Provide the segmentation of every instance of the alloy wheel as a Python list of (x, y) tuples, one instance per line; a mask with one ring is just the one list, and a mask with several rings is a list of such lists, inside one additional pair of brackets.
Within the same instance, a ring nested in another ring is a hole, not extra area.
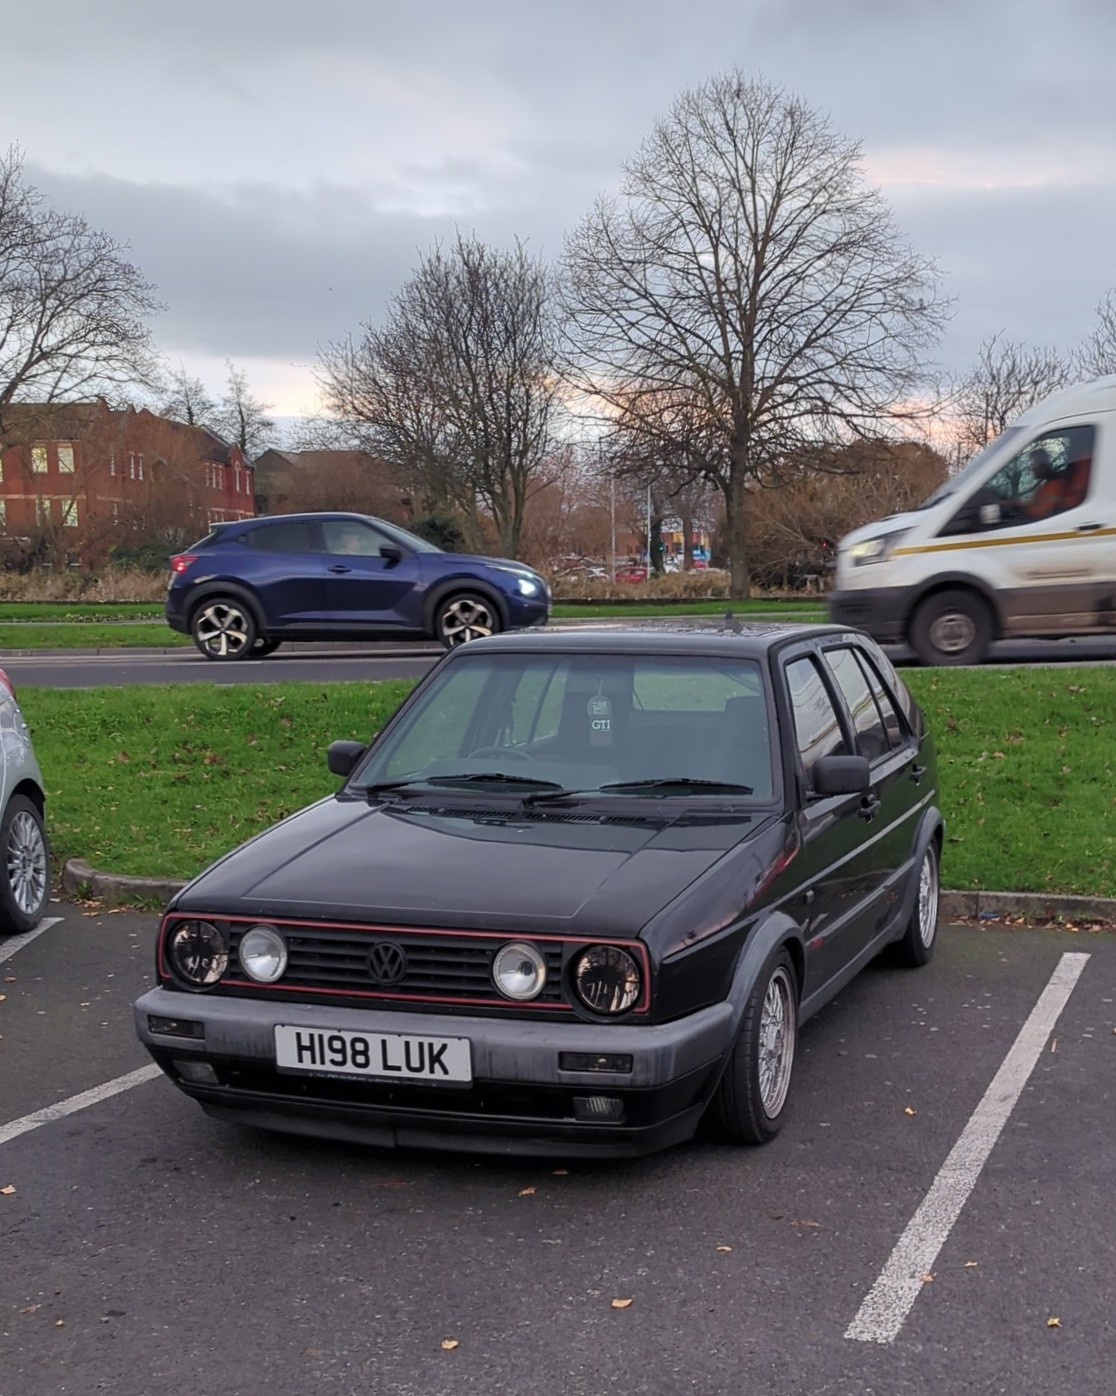
[(33, 815), (21, 810), (11, 822), (6, 853), (6, 869), (10, 891), (17, 907), (25, 915), (33, 915), (40, 909), (46, 892), (47, 880), (47, 855), (45, 841), (41, 828)]
[(251, 645), (249, 621), (242, 609), (228, 602), (215, 602), (203, 607), (194, 622), (194, 633), (197, 643), (209, 653), (220, 658), (236, 658)]
[(764, 1110), (770, 1119), (777, 1116), (784, 1106), (789, 1088), (793, 1065), (796, 1035), (795, 1030), (796, 1005), (794, 987), (788, 970), (781, 964), (775, 970), (768, 983), (761, 1012), (759, 1029), (758, 1062), (759, 1091)]
[(447, 646), (451, 647), (493, 635), (498, 627), (491, 608), (486, 602), (474, 597), (459, 597), (449, 602), (441, 614), (441, 631)]
[(918, 925), (921, 942), (928, 948), (932, 943), (936, 933), (939, 908), (939, 878), (936, 858), (933, 849), (928, 849), (921, 865), (918, 895)]

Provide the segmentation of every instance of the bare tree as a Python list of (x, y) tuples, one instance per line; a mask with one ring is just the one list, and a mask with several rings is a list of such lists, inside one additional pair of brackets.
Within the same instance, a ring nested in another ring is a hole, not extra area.
[(1053, 348), (1027, 345), (1002, 339), (1000, 332), (985, 341), (980, 348), (976, 365), (958, 387), (955, 398), (962, 448), (979, 449), (1000, 434), (1024, 411), (1045, 396), (1068, 384), (1074, 375), (1063, 357)]
[(337, 415), (363, 425), (368, 448), (398, 463), (406, 487), (430, 509), (453, 505), (476, 534), (479, 530), (478, 506), (489, 512), (506, 554), (518, 553), (528, 498), (544, 482), (546, 463), (552, 459), (560, 389), (555, 369), (557, 337), (549, 273), (518, 245), (510, 252), (459, 236), (448, 253), (436, 246), (393, 302), (384, 327), (364, 326), (358, 342), (351, 338), (328, 347), (321, 355), (320, 379), (328, 408)]
[(1109, 290), (1096, 307), (1097, 325), (1074, 355), (1074, 366), (1081, 378), (1092, 378), (1116, 374), (1116, 292)]
[(936, 337), (945, 313), (933, 265), (907, 249), (880, 194), (862, 181), (859, 146), (833, 133), (822, 116), (774, 86), (734, 71), (684, 93), (624, 169), (620, 202), (600, 199), (567, 241), (567, 299), (579, 385), (609, 411), (640, 396), (694, 394), (721, 446), (711, 478), (724, 493), (734, 596), (747, 595), (748, 577), (744, 523), (749, 483), (783, 453), (806, 443), (873, 432), (910, 402), (922, 378), (922, 356)]
[(226, 440), (239, 446), (246, 457), (252, 460), (275, 441), (276, 423), (266, 415), (270, 405), (259, 400), (251, 393), (246, 375), (230, 361), (226, 361), (228, 376), (226, 391), (209, 425)]
[(192, 426), (206, 426), (211, 424), (217, 416), (217, 406), (201, 379), (188, 373), (183, 364), (166, 376), (165, 393), (158, 408), (159, 415)]
[(13, 148), (0, 159), (0, 437), (6, 432), (5, 411), (14, 401), (48, 403), (61, 399), (113, 394), (121, 386), (152, 382), (157, 373), (146, 318), (160, 308), (138, 269), (126, 259), (125, 248), (78, 216), (51, 209), (38, 191), (24, 183), (21, 154)]

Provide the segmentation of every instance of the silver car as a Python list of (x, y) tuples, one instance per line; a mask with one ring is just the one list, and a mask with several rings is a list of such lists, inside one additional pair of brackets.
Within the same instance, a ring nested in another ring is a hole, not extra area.
[(0, 848), (0, 936), (26, 932), (34, 927), (43, 915), (50, 893), (50, 853), (45, 827), (45, 797), (42, 777), (32, 746), (31, 737), (8, 675), (0, 668)]

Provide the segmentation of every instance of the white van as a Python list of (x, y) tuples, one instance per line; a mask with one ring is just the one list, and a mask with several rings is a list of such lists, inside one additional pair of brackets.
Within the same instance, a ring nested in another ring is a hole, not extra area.
[(926, 664), (978, 663), (994, 638), (1116, 634), (1116, 374), (1059, 391), (1032, 407), (917, 509), (867, 525), (842, 539), (838, 548), (835, 589), (828, 601), (831, 619), (865, 630), (882, 643), (907, 643)]

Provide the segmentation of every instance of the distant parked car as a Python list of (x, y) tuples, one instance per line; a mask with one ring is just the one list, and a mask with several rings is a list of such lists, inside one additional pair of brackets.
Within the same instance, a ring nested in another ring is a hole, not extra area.
[(166, 599), (166, 619), (173, 629), (192, 636), (200, 652), (211, 660), (234, 661), (265, 657), (286, 640), (354, 640), (435, 638), (448, 648), (509, 629), (546, 624), (552, 601), (547, 583), (537, 572), (518, 561), (449, 553), (395, 525), (358, 514), (322, 513), (272, 516), (218, 524), (197, 544), (171, 559), (171, 576)]
[(4, 753), (0, 785), (0, 935), (20, 934), (33, 928), (41, 918), (50, 897), (50, 852), (45, 826), (45, 798), (43, 782), (28, 729), (8, 675), (0, 669), (0, 744)]
[(618, 567), (615, 580), (619, 583), (640, 583), (647, 580), (647, 567), (636, 564), (626, 564)]
[[(861, 633), (835, 627), (743, 624), (732, 630), (696, 626), (518, 633), (468, 645), (446, 656), (372, 743), (334, 742), (328, 764), (344, 785), (217, 862), (171, 900), (156, 940), (156, 985), (135, 1003), (137, 1033), (170, 1079), (217, 1119), (374, 1144), (596, 1157), (650, 1152), (691, 1137), (703, 1116), (725, 1141), (763, 1144), (784, 1124), (800, 1025), (885, 947), (910, 966), (926, 964), (936, 944), (941, 837), (934, 745), (921, 711), (883, 653)], [(834, 1054), (823, 1066), (838, 1100), (843, 1066)]]

